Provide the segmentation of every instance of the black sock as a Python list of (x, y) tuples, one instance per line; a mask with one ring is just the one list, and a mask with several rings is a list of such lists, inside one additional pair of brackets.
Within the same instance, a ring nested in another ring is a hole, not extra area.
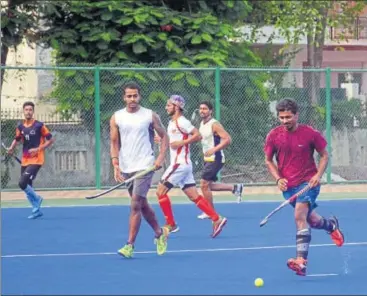
[(301, 258), (307, 259), (309, 246), (311, 239), (311, 234), (310, 229), (304, 229), (297, 231), (296, 237), (296, 241), (297, 257), (303, 257)]
[(232, 192), (234, 194), (237, 188), (237, 184), (234, 184)]

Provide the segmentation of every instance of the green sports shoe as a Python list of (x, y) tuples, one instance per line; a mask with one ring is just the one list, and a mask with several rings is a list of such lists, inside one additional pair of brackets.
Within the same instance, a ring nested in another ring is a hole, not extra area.
[(118, 250), (118, 254), (126, 258), (132, 258), (133, 256), (134, 249), (133, 245), (129, 244), (126, 244), (125, 246)]
[(169, 230), (167, 227), (162, 227), (162, 233), (159, 238), (155, 238), (154, 242), (157, 246), (157, 253), (158, 255), (162, 255), (166, 252), (167, 248), (167, 239), (170, 231)]

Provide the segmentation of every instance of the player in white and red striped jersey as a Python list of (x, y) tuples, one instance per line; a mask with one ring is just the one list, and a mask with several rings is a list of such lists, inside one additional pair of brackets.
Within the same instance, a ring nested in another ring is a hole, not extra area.
[(190, 144), (201, 140), (201, 136), (198, 130), (193, 126), (189, 120), (184, 117), (182, 113), (185, 105), (185, 101), (183, 97), (178, 95), (172, 95), (167, 102), (166, 106), (166, 110), (171, 119), (168, 126), (168, 133), (170, 144), (170, 164), (164, 173), (157, 189), (157, 194), (160, 206), (165, 217), (167, 225), (171, 232), (177, 232), (179, 229), (174, 219), (171, 203), (167, 194), (172, 187), (179, 186), (190, 200), (195, 203), (197, 207), (210, 217), (213, 222), (213, 230), (211, 235), (214, 239), (221, 232), (227, 221), (227, 219), (217, 214), (213, 207), (203, 196), (198, 193), (193, 175), (192, 163), (190, 157)]

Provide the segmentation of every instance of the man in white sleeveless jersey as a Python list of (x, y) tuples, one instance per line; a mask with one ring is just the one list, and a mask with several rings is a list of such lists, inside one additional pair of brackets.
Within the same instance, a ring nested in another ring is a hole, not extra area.
[[(114, 168), (114, 177), (117, 182), (122, 182), (126, 179), (131, 177), (135, 174), (154, 166), (157, 170), (162, 166), (168, 146), (168, 136), (162, 124), (158, 115), (151, 110), (145, 108), (140, 105), (141, 97), (140, 87), (134, 83), (127, 83), (123, 89), (123, 99), (126, 104), (126, 107), (114, 113), (110, 121), (110, 149), (112, 164)], [(140, 228), (141, 220), (142, 215), (155, 232), (155, 243), (157, 246), (157, 253), (161, 255), (166, 252), (167, 246), (167, 237), (169, 233), (169, 229), (165, 227), (160, 227), (154, 212), (147, 199), (147, 194), (150, 188), (154, 171), (144, 176), (136, 179), (127, 185), (131, 200), (131, 206), (129, 222), (129, 234), (127, 242), (117, 253), (126, 258), (132, 258), (134, 251), (134, 244)], [(160, 146), (160, 152), (157, 158), (155, 159), (153, 148), (154, 129), (162, 139)]]
[(213, 223), (213, 228), (211, 236), (214, 238), (221, 232), (227, 221), (227, 219), (218, 215), (209, 202), (198, 193), (193, 175), (192, 163), (190, 157), (190, 144), (201, 140), (201, 136), (198, 130), (182, 114), (185, 105), (185, 101), (183, 97), (178, 95), (172, 95), (167, 102), (166, 106), (166, 110), (171, 119), (168, 126), (168, 133), (170, 145), (170, 164), (164, 173), (157, 189), (157, 194), (159, 203), (166, 220), (167, 226), (170, 230), (170, 232), (174, 232), (178, 231), (178, 227), (174, 219), (171, 203), (167, 194), (169, 190), (175, 186), (179, 186), (191, 201), (200, 209), (210, 217)]
[[(237, 201), (240, 202), (242, 198), (243, 184), (238, 184), (230, 185), (232, 184), (214, 183), (218, 180), (217, 176), (225, 162), (225, 156), (223, 150), (231, 144), (231, 137), (218, 120), (213, 118), (213, 107), (212, 103), (208, 101), (200, 102), (199, 109), (199, 113), (202, 120), (200, 124), (199, 132), (203, 136), (201, 141), (204, 157), (204, 166), (201, 178), (200, 185), (203, 195), (211, 204), (214, 208), (212, 191), (228, 191), (237, 196)], [(198, 218), (203, 219), (210, 218), (204, 213), (198, 216)]]

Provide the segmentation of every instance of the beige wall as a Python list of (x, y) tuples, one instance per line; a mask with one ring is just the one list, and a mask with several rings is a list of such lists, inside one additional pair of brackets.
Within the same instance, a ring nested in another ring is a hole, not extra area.
[[(37, 78), (36, 71), (32, 71), (28, 70), (24, 71), (16, 70), (6, 70), (4, 82), (2, 87), (1, 102), (1, 108), (17, 108), (21, 107), (24, 101), (29, 100), (35, 101), (37, 94)], [(17, 48), (17, 51), (10, 49), (8, 55), (6, 64), (9, 66), (17, 66), (26, 65), (30, 66), (35, 64), (36, 56), (35, 50), (31, 48), (24, 43)]]
[[(25, 101), (33, 101), (36, 105), (35, 116), (37, 119), (37, 114), (42, 115), (43, 119), (46, 114), (50, 114), (56, 109), (52, 104), (41, 102), (39, 99), (41, 94), (47, 90), (38, 88), (46, 79), (41, 70), (14, 70), (8, 69), (5, 73), (5, 80), (3, 84), (1, 98), (1, 109), (2, 113), (7, 110), (21, 110), (22, 106)], [(38, 66), (40, 62), (36, 47), (32, 48), (24, 42), (18, 46), (17, 50), (11, 49), (9, 51), (7, 59), (7, 66)], [(52, 71), (48, 71), (50, 75)]]

